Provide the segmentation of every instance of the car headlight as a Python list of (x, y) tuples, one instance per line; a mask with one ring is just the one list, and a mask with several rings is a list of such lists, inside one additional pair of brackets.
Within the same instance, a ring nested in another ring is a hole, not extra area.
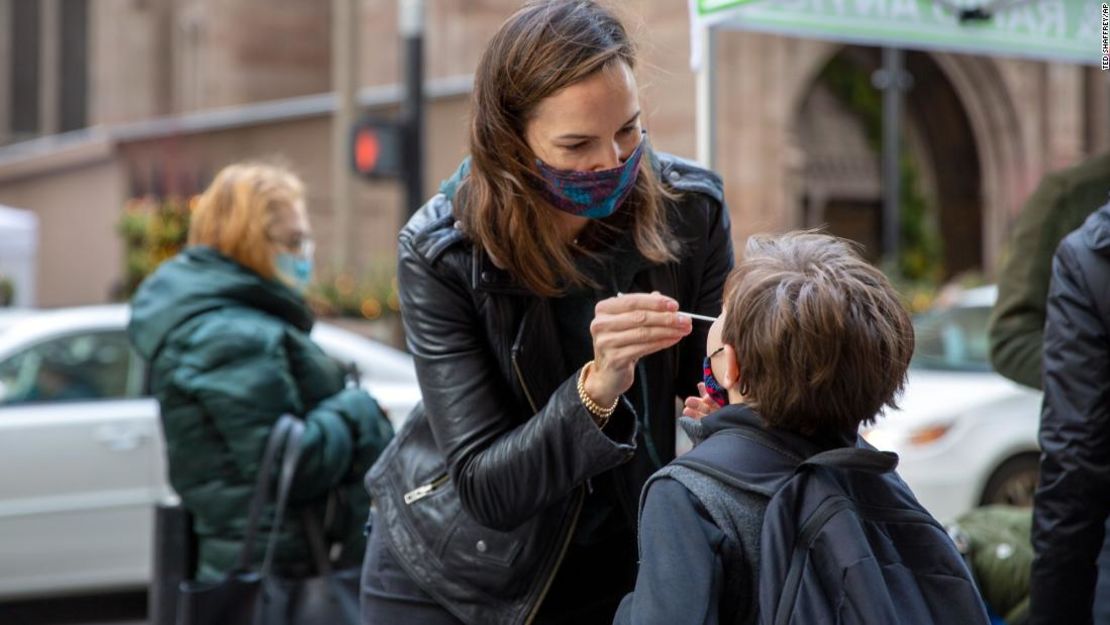
[(932, 424), (916, 429), (910, 433), (908, 440), (909, 444), (916, 447), (923, 447), (934, 443), (940, 440), (952, 429), (952, 423), (945, 423), (943, 424)]
[(917, 448), (926, 447), (935, 443), (945, 437), (955, 424), (950, 423), (933, 423), (915, 428), (908, 431), (878, 426), (865, 430), (861, 434), (866, 441), (879, 450), (900, 452), (908, 448)]

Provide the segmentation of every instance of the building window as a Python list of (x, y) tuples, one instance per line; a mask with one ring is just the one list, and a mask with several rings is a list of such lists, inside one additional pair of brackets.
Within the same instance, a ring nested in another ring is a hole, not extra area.
[(12, 0), (10, 6), (12, 15), (11, 26), (11, 50), (9, 74), (11, 82), (10, 95), (10, 122), (13, 139), (20, 139), (37, 134), (40, 127), (40, 59), (41, 55), (40, 42), (40, 0)]
[[(88, 121), (89, 33), (88, 0), (51, 0), (49, 5), (42, 0), (10, 0), (7, 5), (10, 11), (10, 57), (0, 62), (8, 62), (9, 83), (6, 87), (8, 101), (10, 138), (18, 141), (48, 132), (67, 131), (85, 127)], [(44, 94), (51, 99), (44, 107)]]
[(83, 128), (87, 125), (88, 85), (88, 0), (60, 0), (60, 64), (59, 77), (60, 83), (58, 91), (60, 100), (58, 108), (60, 117), (58, 127), (61, 132)]

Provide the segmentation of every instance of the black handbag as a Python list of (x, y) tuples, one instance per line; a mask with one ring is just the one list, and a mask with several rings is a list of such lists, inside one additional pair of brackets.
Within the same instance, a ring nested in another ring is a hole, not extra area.
[[(289, 492), (300, 456), (304, 423), (289, 415), (283, 415), (273, 429), (264, 452), (255, 492), (251, 501), (246, 532), (236, 568), (223, 579), (216, 582), (185, 581), (179, 586), (176, 625), (304, 625), (320, 623), (357, 625), (359, 621), (358, 598), (359, 570), (353, 569), (333, 572), (321, 528), (310, 511), (304, 510), (301, 515), (318, 576), (307, 578), (282, 578), (271, 571), (277, 540), (287, 507)], [(271, 475), (283, 446), (284, 450), (276, 492), (275, 515), (262, 564), (257, 569), (252, 566), (254, 544), (262, 511), (272, 498)]]
[(196, 566), (196, 542), (192, 527), (192, 519), (190, 514), (179, 501), (157, 503), (154, 512), (154, 542), (152, 546), (153, 559), (152, 566), (153, 575), (148, 590), (148, 608), (151, 625), (175, 625), (179, 587), (182, 581), (192, 579)]

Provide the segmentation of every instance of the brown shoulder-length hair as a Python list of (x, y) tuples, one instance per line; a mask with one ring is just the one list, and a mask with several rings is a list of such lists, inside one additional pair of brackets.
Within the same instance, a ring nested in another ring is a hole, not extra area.
[[(592, 0), (547, 0), (530, 2), (508, 19), (490, 41), (479, 63), (473, 93), (470, 141), (471, 166), (468, 178), (462, 183), (454, 211), (470, 238), (533, 293), (547, 297), (558, 295), (570, 286), (594, 285), (575, 267), (573, 249), (562, 240), (555, 210), (548, 206), (532, 186), (537, 177), (534, 154), (525, 141), (525, 126), (541, 101), (568, 86), (621, 62), (634, 69), (635, 51), (620, 20)], [(654, 263), (663, 263), (676, 259), (676, 244), (669, 236), (664, 200), (670, 193), (659, 183), (649, 157), (641, 160), (636, 185), (618, 213), (602, 222), (601, 228), (631, 229), (638, 252)]]
[(896, 407), (896, 395), (902, 390), (915, 343), (912, 322), (897, 293), (882, 272), (862, 259), (846, 241), (817, 232), (796, 232), (778, 236), (753, 236), (748, 240), (743, 259), (730, 277), (726, 290), (722, 341), (736, 349), (741, 389), (747, 403), (770, 424), (811, 435), (855, 431), (861, 423), (870, 423), (884, 406)]

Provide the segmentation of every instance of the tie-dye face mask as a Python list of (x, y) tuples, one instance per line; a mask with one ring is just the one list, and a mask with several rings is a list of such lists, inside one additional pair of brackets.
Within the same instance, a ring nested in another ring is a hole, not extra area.
[(633, 189), (638, 176), (639, 167), (647, 141), (645, 132), (636, 148), (621, 166), (607, 170), (585, 172), (555, 169), (537, 159), (536, 164), (543, 182), (536, 183), (537, 189), (546, 200), (557, 209), (579, 216), (594, 219), (602, 219), (613, 215)]

